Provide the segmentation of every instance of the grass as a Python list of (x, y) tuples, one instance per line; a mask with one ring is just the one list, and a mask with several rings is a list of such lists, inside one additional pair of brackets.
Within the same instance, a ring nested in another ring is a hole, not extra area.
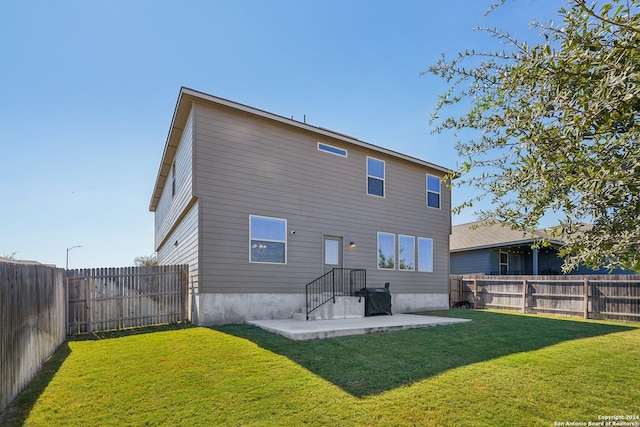
[(292, 341), (245, 324), (213, 328), (177, 327), (87, 337), (66, 342), (32, 383), (0, 417), (0, 424), (34, 426), (67, 425), (99, 426), (112, 425), (359, 425), (517, 426), (550, 425), (557, 423), (598, 421), (598, 415), (640, 415), (640, 328), (636, 325), (551, 318), (469, 310), (453, 310), (433, 315), (471, 318), (472, 322), (431, 328), (302, 342)]

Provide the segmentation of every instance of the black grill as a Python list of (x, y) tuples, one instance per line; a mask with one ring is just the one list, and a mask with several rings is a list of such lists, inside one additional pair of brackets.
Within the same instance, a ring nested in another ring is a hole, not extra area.
[(365, 316), (381, 315), (382, 314), (392, 315), (391, 310), (391, 295), (389, 289), (389, 283), (387, 282), (384, 287), (372, 288), (368, 287), (360, 289), (360, 296), (365, 297)]

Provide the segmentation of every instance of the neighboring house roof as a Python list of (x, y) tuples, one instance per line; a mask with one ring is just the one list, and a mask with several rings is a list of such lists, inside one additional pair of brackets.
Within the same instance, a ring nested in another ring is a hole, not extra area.
[[(548, 237), (544, 229), (535, 230), (533, 235), (512, 229), (508, 227), (504, 227), (498, 223), (488, 223), (484, 221), (478, 221), (476, 222), (453, 226), (450, 238), (450, 252), (457, 252), (480, 249), (531, 244), (538, 239)], [(560, 246), (564, 244), (563, 240), (557, 239), (551, 239), (552, 244)]]
[(51, 264), (43, 264), (37, 261), (27, 260), (19, 260), (17, 259), (0, 257), (0, 262), (11, 263), (19, 264), (32, 265), (39, 265), (54, 266)]
[(311, 125), (231, 101), (191, 89), (182, 86), (174, 112), (161, 163), (158, 173), (153, 193), (149, 207), (150, 211), (155, 211), (170, 171), (183, 130), (191, 109), (192, 102), (197, 102), (230, 108), (243, 113), (253, 115), (319, 135), (339, 140), (345, 143), (362, 147), (421, 165), (448, 174), (450, 170), (438, 165), (365, 142), (353, 137), (323, 128)]

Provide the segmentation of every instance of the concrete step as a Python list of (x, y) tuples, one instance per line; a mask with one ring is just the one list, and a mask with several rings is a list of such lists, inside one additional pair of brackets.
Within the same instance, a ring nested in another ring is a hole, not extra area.
[[(297, 313), (293, 313), (293, 319), (296, 320), (306, 321), (307, 319), (307, 315), (305, 311)], [(322, 320), (322, 317), (314, 313), (311, 313), (308, 320)]]
[[(335, 302), (329, 301), (309, 314), (309, 320), (325, 320), (346, 319), (359, 318), (364, 317), (364, 300), (358, 297), (344, 296), (335, 296)], [(293, 318), (300, 320), (306, 320), (306, 310), (302, 309), (300, 313), (294, 313)]]

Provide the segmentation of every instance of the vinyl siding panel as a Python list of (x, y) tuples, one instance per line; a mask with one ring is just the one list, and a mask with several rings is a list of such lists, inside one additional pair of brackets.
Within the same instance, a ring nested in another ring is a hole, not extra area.
[(491, 271), (491, 250), (478, 250), (452, 253), (450, 257), (451, 267), (451, 274), (467, 274), (484, 273), (489, 274)]
[(186, 213), (158, 251), (158, 259), (159, 263), (164, 265), (185, 264), (189, 264), (189, 277), (190, 287), (196, 289), (199, 277), (198, 236), (198, 217), (199, 207), (197, 201)]
[(178, 147), (175, 158), (175, 194), (173, 194), (173, 172), (171, 172), (163, 189), (162, 194), (155, 213), (155, 245), (157, 252), (172, 230), (172, 229), (178, 225), (181, 217), (185, 215), (185, 211), (193, 204), (192, 170), (193, 166), (192, 160), (193, 154), (193, 123), (192, 116), (189, 116)]
[[(426, 173), (442, 176), (441, 172), (410, 162), (308, 132), (244, 113), (218, 107), (210, 107), (196, 103), (192, 112), (196, 126), (193, 133), (195, 172), (194, 190), (200, 205), (200, 276), (201, 292), (261, 292), (270, 293), (303, 292), (305, 284), (322, 274), (322, 234), (344, 237), (344, 266), (350, 268), (366, 268), (370, 285), (389, 281), (397, 292), (448, 293), (450, 212), (450, 194), (443, 185), (440, 210), (426, 207)], [(434, 243), (434, 273), (377, 270), (377, 231), (431, 238)], [(249, 262), (249, 218), (250, 214), (287, 219), (288, 265), (253, 264)], [(366, 159), (367, 155), (385, 161), (385, 198), (366, 195)], [(336, 156), (316, 149), (318, 141), (348, 150), (348, 158)], [(359, 244), (354, 250), (346, 247), (351, 240)]]

